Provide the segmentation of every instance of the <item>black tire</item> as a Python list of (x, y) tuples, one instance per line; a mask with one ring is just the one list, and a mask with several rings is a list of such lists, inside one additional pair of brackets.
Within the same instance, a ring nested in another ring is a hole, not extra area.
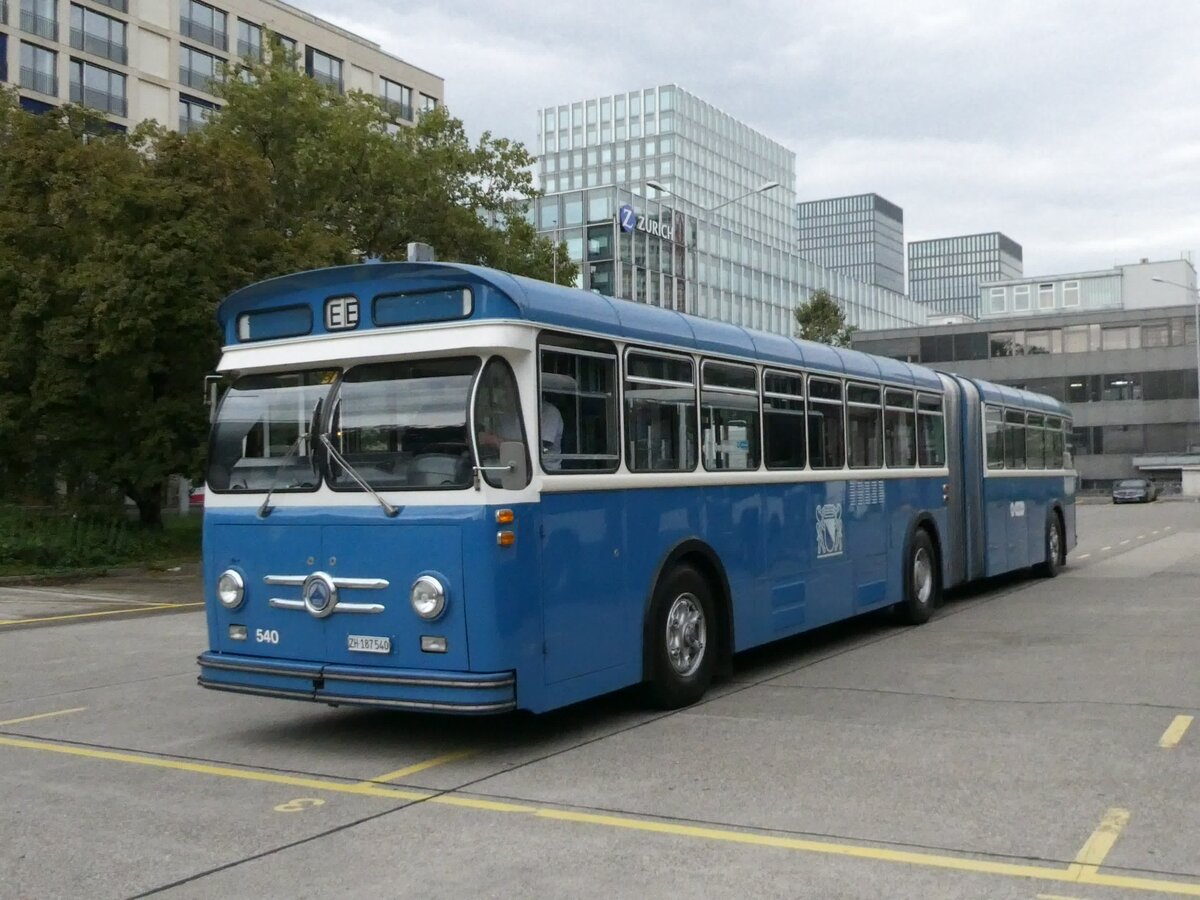
[(1064, 544), (1062, 529), (1058, 516), (1055, 512), (1051, 511), (1047, 519), (1044, 541), (1045, 560), (1035, 567), (1038, 575), (1045, 578), (1052, 578), (1056, 577), (1065, 561)]
[(660, 708), (673, 709), (691, 705), (703, 696), (713, 679), (720, 645), (713, 590), (708, 580), (691, 566), (679, 564), (663, 576), (656, 588), (648, 615), (649, 667), (647, 688), (650, 701)]
[(910, 625), (921, 625), (929, 620), (935, 608), (941, 604), (941, 581), (939, 560), (931, 538), (925, 529), (917, 529), (913, 534), (906, 554), (902, 577), (904, 588), (904, 599), (895, 606), (896, 615), (902, 623)]

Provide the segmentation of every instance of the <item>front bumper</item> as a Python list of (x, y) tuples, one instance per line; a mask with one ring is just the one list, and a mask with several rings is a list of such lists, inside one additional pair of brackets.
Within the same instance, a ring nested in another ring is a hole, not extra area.
[(314, 701), (336, 705), (345, 704), (419, 711), (464, 714), (495, 714), (516, 709), (516, 680), (514, 672), (478, 673), (328, 665), (209, 652), (197, 657), (201, 672), (197, 682), (203, 687), (239, 693)]

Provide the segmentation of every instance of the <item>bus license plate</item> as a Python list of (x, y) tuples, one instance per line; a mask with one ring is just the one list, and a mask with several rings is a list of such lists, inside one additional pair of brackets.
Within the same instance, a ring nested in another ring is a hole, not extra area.
[(389, 637), (348, 635), (348, 651), (384, 654), (389, 654), (391, 649), (391, 641)]

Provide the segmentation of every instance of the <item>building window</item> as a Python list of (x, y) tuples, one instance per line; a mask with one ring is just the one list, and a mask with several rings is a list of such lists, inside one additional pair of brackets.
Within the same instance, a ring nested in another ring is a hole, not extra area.
[(395, 118), (409, 121), (413, 120), (412, 88), (392, 81), (386, 78), (382, 78), (383, 96), (384, 103)]
[(1013, 304), (1014, 311), (1028, 311), (1030, 308), (1030, 301), (1031, 289), (1030, 285), (1019, 285), (1014, 287)]
[(180, 31), (183, 36), (216, 48), (223, 51), (227, 49), (227, 13), (195, 0), (181, 0), (180, 9)]
[(1026, 332), (1024, 345), (1026, 355), (1058, 353), (1062, 353), (1062, 332), (1058, 329), (1048, 329), (1050, 330), (1032, 331)]
[(57, 72), (57, 53), (38, 46), (21, 42), (20, 84), (22, 88), (39, 92), (43, 94), (56, 96), (58, 91)]
[(263, 48), (263, 34), (262, 27), (256, 24), (238, 19), (238, 30), (237, 54), (239, 58), (247, 59), (256, 62), (262, 61), (264, 57)]
[(994, 287), (990, 289), (989, 311), (992, 313), (1003, 313), (1006, 309), (1006, 289), (1003, 287)]
[(298, 58), (298, 45), (296, 40), (276, 33), (273, 36), (274, 41), (278, 42), (279, 47), (285, 54), (291, 58)]
[(1063, 291), (1063, 307), (1078, 307), (1080, 304), (1080, 281), (1068, 281), (1063, 283), (1062, 287)]
[(420, 94), (421, 112), (428, 112), (438, 108), (438, 100), (434, 97), (422, 93)]
[(192, 88), (211, 92), (212, 88), (211, 83), (221, 80), (221, 66), (223, 62), (220, 58), (208, 53), (182, 44), (180, 50), (180, 67), (179, 80)]
[(100, 56), (120, 64), (127, 63), (128, 55), (126, 43), (126, 26), (124, 22), (79, 6), (71, 4), (71, 45), (74, 49)]
[(306, 71), (315, 80), (332, 88), (341, 94), (343, 90), (342, 67), (342, 60), (324, 53), (310, 46), (306, 51)]
[(1055, 305), (1055, 292), (1053, 282), (1046, 284), (1040, 284), (1038, 288), (1038, 305), (1039, 309), (1053, 309)]
[(179, 131), (185, 134), (202, 126), (211, 116), (217, 107), (213, 103), (181, 94), (179, 104)]
[(79, 60), (71, 59), (71, 71), (70, 100), (118, 116), (127, 116), (126, 87), (126, 76), (122, 74)]
[(20, 15), (20, 26), (23, 31), (54, 41), (58, 39), (57, 0), (21, 0)]
[(1101, 349), (1105, 351), (1132, 349), (1140, 349), (1140, 330), (1138, 325), (1130, 326), (1104, 327), (1101, 333)]
[(1165, 322), (1142, 325), (1142, 348), (1166, 347), (1170, 345), (1170, 322)]
[(105, 6), (107, 7), (123, 13), (128, 13), (128, 0), (93, 0), (96, 4)]
[(1087, 352), (1089, 349), (1088, 326), (1066, 326), (1062, 330), (1063, 353)]

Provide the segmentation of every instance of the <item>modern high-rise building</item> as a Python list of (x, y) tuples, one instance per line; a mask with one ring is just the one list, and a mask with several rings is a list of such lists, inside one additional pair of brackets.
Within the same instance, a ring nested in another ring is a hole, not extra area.
[(1044, 393), (1068, 404), (1073, 414), (1075, 464), (1085, 489), (1105, 489), (1116, 479), (1148, 474), (1171, 488), (1178, 488), (1184, 467), (1200, 466), (1200, 409), (1198, 405), (1197, 308), (1196, 271), (1187, 259), (1129, 264), (1109, 270), (1014, 279), (980, 286), (984, 317), (979, 322), (855, 334), (853, 345), (857, 349)]
[(540, 234), (565, 242), (571, 258), (581, 266), (580, 286), (598, 292), (783, 334), (794, 331), (793, 309), (823, 287), (843, 306), (850, 324), (865, 329), (923, 324), (926, 310), (901, 294), (846, 277), (798, 254), (794, 194), (795, 156), (789, 149), (673, 84), (546, 107), (538, 112), (537, 152), (540, 183), (545, 194), (531, 211)]
[(874, 193), (802, 202), (796, 206), (799, 232), (798, 252), (825, 267), (861, 281), (903, 294), (905, 290), (904, 266), (903, 209)]
[(266, 50), (266, 31), (275, 33), (311, 76), (342, 91), (362, 90), (387, 100), (400, 122), (412, 122), (420, 111), (443, 102), (444, 80), (383, 51), (378, 45), (278, 0), (219, 0), (210, 4), (194, 0), (0, 0), (0, 83), (16, 88), (24, 108), (39, 113), (66, 102), (80, 103), (104, 113), (113, 128), (126, 129), (148, 119), (184, 131), (202, 122), (220, 103), (211, 91), (213, 81), (221, 77), (221, 65), (242, 58), (261, 58)]
[(980, 314), (980, 283), (1018, 278), (1023, 274), (1023, 253), (1022, 246), (998, 231), (980, 234), (948, 237), (908, 243), (908, 263), (909, 295), (914, 301), (925, 305), (931, 314), (960, 314), (977, 318)]

